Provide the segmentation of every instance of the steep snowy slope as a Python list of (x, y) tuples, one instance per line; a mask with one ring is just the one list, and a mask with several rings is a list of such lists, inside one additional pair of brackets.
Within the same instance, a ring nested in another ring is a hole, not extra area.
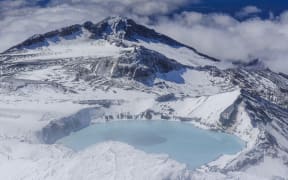
[[(0, 173), (0, 179), (81, 179), (192, 179), (196, 178), (209, 179), (267, 179), (288, 177), (288, 141), (288, 75), (278, 74), (262, 67), (255, 68), (243, 66), (223, 69), (224, 65), (221, 61), (203, 54), (168, 37), (136, 23), (130, 19), (119, 17), (110, 17), (96, 24), (89, 22), (79, 25), (75, 25), (32, 37), (0, 54)], [(195, 171), (188, 170), (185, 166), (164, 156), (146, 154), (124, 144), (111, 142), (97, 145), (79, 153), (73, 152), (59, 145), (53, 145), (58, 139), (96, 122), (102, 122), (127, 119), (142, 120), (155, 119), (185, 121), (190, 122), (202, 128), (217, 130), (237, 135), (247, 143), (246, 148), (237, 154), (231, 156), (225, 155)], [(279, 169), (268, 168), (269, 162)], [(265, 169), (266, 174), (261, 174), (261, 169)], [(83, 164), (88, 167), (83, 169)]]
[(29, 59), (44, 59), (77, 57), (94, 56), (92, 57), (114, 56), (119, 56), (119, 51), (123, 51), (131, 49), (131, 47), (143, 46), (151, 50), (159, 52), (169, 58), (173, 59), (177, 58), (182, 64), (189, 65), (202, 65), (213, 64), (220, 61), (216, 59), (203, 54), (192, 48), (178, 42), (164, 35), (158, 33), (153, 30), (141, 25), (135, 23), (133, 20), (120, 17), (114, 17), (106, 19), (94, 25), (92, 22), (86, 22), (81, 25), (78, 24), (58, 30), (39, 35), (35, 35), (23, 42), (9, 49), (5, 53), (9, 59), (9, 55), (16, 55), (23, 60), (22, 56)]

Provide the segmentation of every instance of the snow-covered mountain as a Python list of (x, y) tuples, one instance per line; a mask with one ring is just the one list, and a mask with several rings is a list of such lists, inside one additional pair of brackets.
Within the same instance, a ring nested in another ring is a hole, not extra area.
[[(132, 179), (257, 179), (288, 178), (288, 76), (270, 71), (256, 61), (249, 64), (229, 64), (203, 54), (192, 48), (136, 23), (131, 19), (120, 17), (110, 17), (96, 24), (89, 22), (79, 25), (75, 25), (32, 37), (0, 54), (0, 173), (0, 179)], [(54, 143), (60, 138), (96, 122), (118, 120), (132, 119), (136, 120), (155, 119), (188, 121), (202, 128), (219, 130), (236, 135), (246, 142), (246, 149), (233, 156), (223, 155), (216, 160), (194, 171), (189, 170), (185, 166), (165, 156), (147, 154), (121, 143), (105, 143), (89, 148), (83, 152), (77, 153)], [(116, 157), (119, 163), (110, 160)]]

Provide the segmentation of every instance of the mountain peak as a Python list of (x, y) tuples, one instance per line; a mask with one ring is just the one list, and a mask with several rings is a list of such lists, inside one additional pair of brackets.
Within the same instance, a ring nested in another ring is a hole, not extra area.
[(112, 16), (114, 17), (109, 17), (97, 23), (95, 23), (88, 21), (82, 24), (77, 24), (42, 34), (38, 34), (34, 35), (23, 42), (7, 50), (5, 53), (19, 50), (32, 49), (42, 47), (49, 46), (49, 42), (58, 43), (62, 40), (60, 39), (71, 40), (76, 39), (82, 35), (84, 31), (89, 31), (90, 35), (88, 39), (102, 39), (107, 40), (110, 42), (118, 42), (123, 40), (134, 41), (138, 41), (139, 39), (153, 42), (157, 41), (171, 46), (186, 46), (162, 34), (158, 33), (154, 30), (139, 24), (132, 20), (126, 17), (118, 16)]
[(95, 36), (92, 37), (96, 39), (100, 39), (102, 38), (108, 40), (119, 40), (138, 41), (139, 39), (147, 41), (153, 41), (153, 42), (157, 41), (173, 46), (184, 46), (184, 45), (176, 41), (165, 35), (159, 33), (154, 30), (142, 25), (138, 24), (133, 20), (129, 18), (120, 16), (114, 16), (106, 18), (98, 23), (94, 24), (90, 21), (85, 22), (83, 25), (84, 28), (89, 31)]
[(3, 53), (6, 54), (24, 51), (37, 49), (41, 51), (42, 48), (50, 48), (50, 46), (59, 45), (67, 46), (68, 45), (75, 44), (73, 45), (86, 43), (90, 44), (94, 41), (99, 40), (104, 40), (119, 47), (125, 47), (129, 46), (134, 43), (139, 44), (144, 41), (147, 44), (160, 44), (169, 47), (173, 49), (186, 48), (191, 53), (216, 62), (221, 61), (214, 58), (206, 55), (199, 52), (195, 49), (179, 42), (167, 36), (145, 26), (137, 23), (131, 19), (126, 17), (118, 16), (112, 16), (114, 17), (109, 17), (97, 23), (95, 23), (88, 21), (82, 24), (77, 24), (73, 25), (49, 32), (42, 34), (38, 34), (33, 36), (29, 38), (23, 42), (11, 48)]
[(83, 25), (83, 27), (92, 33), (94, 38), (102, 38), (107, 39), (108, 36), (112, 36), (115, 38), (121, 39), (125, 39), (126, 37), (127, 32), (133, 27), (137, 25), (132, 19), (129, 19), (125, 17), (119, 16), (115, 16), (113, 17), (109, 17), (103, 20), (96, 24), (95, 24), (90, 21), (85, 22)]
[(107, 18), (102, 21), (105, 21), (112, 26), (116, 26), (114, 25), (118, 26), (120, 24), (127, 26), (129, 23), (134, 22), (132, 23), (136, 24), (133, 20), (126, 17), (120, 16), (111, 16)]

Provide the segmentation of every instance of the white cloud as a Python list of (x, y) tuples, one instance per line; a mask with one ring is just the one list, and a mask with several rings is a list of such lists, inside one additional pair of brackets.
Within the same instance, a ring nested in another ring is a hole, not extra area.
[(75, 5), (88, 4), (94, 6), (100, 6), (114, 13), (116, 12), (121, 13), (129, 13), (139, 15), (148, 15), (165, 14), (170, 12), (176, 9), (189, 3), (196, 2), (200, 1), (198, 0), (165, 0), (158, 1), (152, 0), (51, 0), (51, 1), (50, 5), (67, 4), (75, 6)]
[(121, 15), (130, 17), (143, 24), (151, 22), (148, 16), (153, 16), (157, 23), (153, 25), (153, 28), (178, 40), (194, 47), (200, 51), (220, 59), (227, 60), (239, 60), (246, 61), (256, 58), (260, 58), (270, 67), (274, 70), (288, 73), (288, 13), (284, 13), (280, 17), (268, 20), (254, 19), (250, 19), (246, 21), (240, 22), (230, 16), (222, 14), (211, 14), (207, 15), (193, 12), (184, 12), (180, 14), (175, 14), (172, 18), (168, 18), (165, 14), (178, 8), (189, 1), (184, 0), (176, 1), (172, 0), (168, 0), (157, 2), (150, 0), (146, 1), (140, 0), (88, 0), (66, 0), (60, 1), (54, 0), (45, 8), (40, 8), (34, 3), (32, 5), (23, 0), (15, 2), (9, 1), (0, 1), (0, 14), (1, 18), (0, 25), (0, 51), (3, 51), (16, 44), (24, 40), (34, 34), (42, 33), (65, 26), (90, 20), (96, 22), (110, 15)]
[(246, 17), (252, 14), (257, 14), (262, 12), (262, 10), (255, 6), (247, 6), (243, 8), (238, 12), (237, 11), (236, 16), (241, 17)]
[(160, 20), (159, 25), (155, 26), (157, 30), (166, 34), (180, 41), (192, 46), (205, 53), (220, 59), (237, 61), (236, 60), (246, 61), (258, 58), (264, 61), (264, 63), (274, 70), (288, 73), (288, 13), (285, 13), (277, 19), (272, 20), (250, 19), (246, 21), (240, 22), (230, 16), (221, 14), (213, 14), (205, 15), (198, 13), (188, 13), (186, 12), (179, 15), (175, 15), (171, 20), (165, 17)]

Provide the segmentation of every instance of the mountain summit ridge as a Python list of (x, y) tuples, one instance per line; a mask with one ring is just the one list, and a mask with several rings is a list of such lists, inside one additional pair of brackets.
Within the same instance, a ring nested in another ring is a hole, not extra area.
[(125, 40), (134, 42), (138, 42), (140, 40), (148, 42), (157, 42), (165, 44), (171, 46), (175, 48), (184, 47), (194, 51), (194, 53), (216, 62), (220, 62), (220, 60), (200, 52), (194, 48), (186, 45), (175, 40), (163, 34), (157, 32), (153, 29), (147, 28), (146, 26), (138, 24), (133, 20), (129, 18), (120, 16), (111, 16), (95, 24), (91, 21), (87, 21), (82, 24), (77, 24), (66, 27), (52, 31), (42, 34), (37, 34), (32, 36), (26, 40), (21, 43), (14, 46), (3, 52), (5, 54), (10, 53), (21, 50), (26, 50), (49, 46), (49, 41), (56, 43), (60, 42), (59, 38), (63, 38), (66, 40), (71, 40), (75, 39), (83, 33), (83, 31), (88, 31), (90, 34), (89, 39), (93, 40), (102, 39), (108, 40), (109, 42), (116, 43), (119, 45), (123, 45), (121, 41)]

